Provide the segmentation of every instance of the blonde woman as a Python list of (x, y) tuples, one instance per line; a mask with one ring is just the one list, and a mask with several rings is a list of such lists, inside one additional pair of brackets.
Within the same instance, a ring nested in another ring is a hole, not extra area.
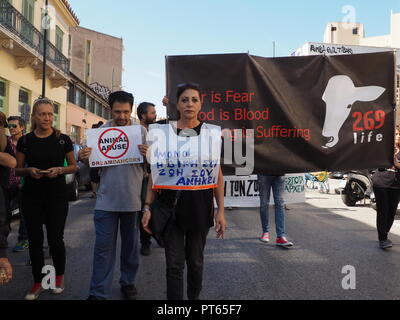
[[(22, 193), (22, 206), (25, 217), (29, 240), (29, 250), (34, 280), (34, 285), (25, 297), (28, 300), (36, 300), (43, 291), (41, 284), (43, 275), (41, 272), (44, 265), (43, 244), (43, 225), (46, 226), (48, 242), (56, 273), (56, 287), (53, 291), (54, 295), (64, 292), (64, 276), (66, 260), (65, 247), (63, 237), (68, 210), (68, 202), (66, 188), (65, 175), (76, 172), (77, 168), (73, 152), (73, 147), (71, 139), (56, 129), (52, 127), (54, 119), (54, 107), (52, 101), (45, 99), (40, 99), (34, 102), (31, 119), (31, 132), (19, 140), (17, 146), (17, 165), (16, 174), (25, 177)], [(65, 158), (69, 166), (64, 167)]]

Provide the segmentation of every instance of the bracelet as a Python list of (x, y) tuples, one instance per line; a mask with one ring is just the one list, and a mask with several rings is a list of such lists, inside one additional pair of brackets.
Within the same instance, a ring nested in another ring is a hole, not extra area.
[(149, 207), (145, 207), (142, 209), (142, 213), (145, 213), (143, 212), (149, 211), (150, 213), (150, 208)]

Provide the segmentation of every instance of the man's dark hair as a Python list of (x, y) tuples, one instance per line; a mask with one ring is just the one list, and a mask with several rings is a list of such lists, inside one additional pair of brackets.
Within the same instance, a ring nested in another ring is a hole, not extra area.
[(99, 121), (97, 125), (98, 125), (98, 128), (100, 128), (103, 124), (104, 126), (104, 122), (103, 121)]
[(13, 121), (18, 121), (19, 125), (22, 127), (26, 128), (26, 123), (24, 119), (22, 117), (18, 116), (10, 116), (7, 120), (8, 122)]
[(148, 102), (143, 102), (141, 103), (140, 103), (137, 109), (137, 114), (139, 119), (141, 120), (143, 119), (143, 115), (146, 115), (149, 107), (155, 107), (155, 104)]
[(129, 103), (132, 109), (134, 101), (134, 99), (133, 94), (123, 91), (117, 91), (110, 94), (108, 100), (110, 108), (112, 109), (115, 102), (124, 103)]

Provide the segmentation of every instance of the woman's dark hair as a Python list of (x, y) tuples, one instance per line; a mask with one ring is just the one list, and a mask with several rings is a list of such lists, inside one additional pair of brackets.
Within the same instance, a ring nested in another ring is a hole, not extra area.
[(141, 103), (140, 103), (137, 109), (137, 113), (139, 120), (141, 120), (143, 119), (143, 115), (146, 115), (148, 111), (148, 107), (154, 107), (156, 106), (152, 103), (147, 102), (143, 102)]
[(112, 109), (115, 102), (124, 103), (129, 103), (132, 109), (134, 102), (134, 98), (132, 94), (124, 91), (117, 91), (110, 94), (108, 100), (110, 108)]
[(200, 86), (196, 83), (182, 83), (177, 86), (177, 101), (179, 101), (179, 99), (183, 92), (189, 89), (196, 90), (199, 94), (200, 99), (202, 95)]

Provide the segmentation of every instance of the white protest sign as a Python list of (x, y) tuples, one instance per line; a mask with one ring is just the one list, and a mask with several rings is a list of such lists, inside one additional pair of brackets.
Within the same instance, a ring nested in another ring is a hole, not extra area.
[[(225, 186), (225, 193), (224, 191), (225, 199), (225, 207), (260, 207), (259, 186), (256, 174), (251, 176), (224, 176)], [(287, 174), (285, 177), (285, 183), (283, 195), (284, 202), (289, 204), (305, 202), (304, 174)], [(273, 194), (271, 189), (270, 205), (274, 205)]]
[(88, 129), (86, 133), (87, 135), (87, 146), (93, 149), (89, 161), (90, 167), (100, 167), (122, 165), (126, 164), (143, 163), (143, 156), (139, 153), (138, 145), (142, 143), (141, 129), (139, 125), (129, 126), (113, 127), (93, 129)]
[[(203, 123), (199, 136), (194, 132), (190, 133), (189, 136), (178, 136), (170, 123), (165, 125), (157, 124), (149, 126), (148, 141), (150, 148), (150, 161), (153, 184), (153, 189), (190, 190), (208, 189), (217, 187), (220, 161), (221, 143), (221, 131), (220, 127)], [(193, 129), (185, 129), (187, 132)]]

